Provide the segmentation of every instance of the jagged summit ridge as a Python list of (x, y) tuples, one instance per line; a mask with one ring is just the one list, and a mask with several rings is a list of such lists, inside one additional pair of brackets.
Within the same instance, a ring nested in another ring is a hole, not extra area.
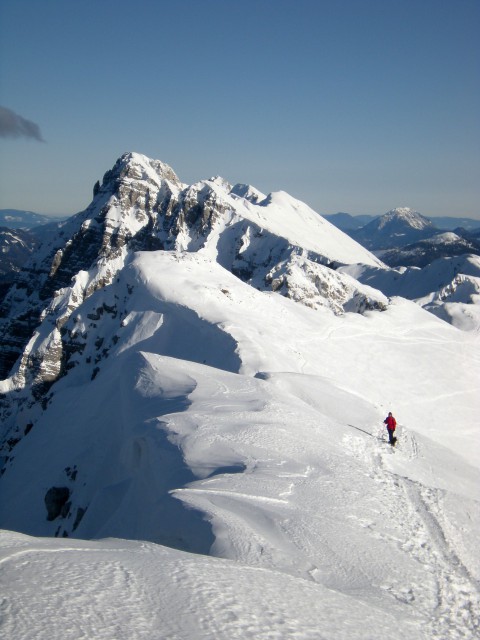
[(142, 154), (134, 152), (126, 152), (117, 160), (112, 169), (105, 173), (103, 179), (101, 187), (105, 188), (112, 184), (118, 183), (124, 180), (140, 180), (153, 183), (160, 186), (162, 180), (168, 180), (179, 187), (182, 186), (178, 177), (173, 169), (167, 164), (159, 160), (151, 159)]

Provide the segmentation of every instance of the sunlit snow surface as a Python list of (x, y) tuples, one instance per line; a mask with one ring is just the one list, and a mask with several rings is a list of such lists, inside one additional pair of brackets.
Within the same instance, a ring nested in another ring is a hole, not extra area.
[[(16, 464), (3, 475), (0, 511), (2, 526), (38, 537), (6, 532), (1, 536), (0, 585), (1, 632), (5, 638), (173, 639), (230, 638), (382, 639), (473, 638), (478, 637), (480, 560), (478, 555), (480, 463), (478, 444), (478, 396), (480, 364), (478, 335), (458, 331), (407, 300), (395, 298), (387, 310), (337, 317), (327, 310), (314, 310), (275, 294), (256, 291), (201, 254), (139, 253), (120, 275), (116, 295), (129, 290), (115, 344), (93, 382), (80, 364), (57, 383), (47, 411), (15, 449)], [(48, 487), (70, 485), (75, 508), (89, 506), (74, 532), (71, 521), (47, 522), (43, 498)], [(398, 420), (398, 448), (390, 449), (382, 422), (390, 409)], [(79, 331), (89, 309), (110, 300), (107, 288), (92, 295), (77, 322)], [(111, 335), (114, 322), (106, 313), (96, 328), (96, 338)], [(74, 466), (78, 471), (74, 480), (64, 472)], [(25, 482), (27, 472), (36, 482)]]
[(148, 543), (136, 543), (112, 539), (96, 542), (35, 539), (16, 534), (5, 533), (0, 540), (1, 584), (16, 596), (2, 601), (2, 631), (5, 638), (45, 640), (60, 637), (66, 640), (112, 638), (119, 640), (147, 639), (152, 640), (222, 638), (241, 639), (302, 638), (314, 640), (332, 638), (341, 639), (383, 637), (400, 638), (402, 633), (413, 640), (423, 637), (418, 618), (405, 619), (400, 607), (393, 605), (388, 611), (350, 596), (309, 581), (272, 570), (238, 564), (230, 561), (189, 554)]

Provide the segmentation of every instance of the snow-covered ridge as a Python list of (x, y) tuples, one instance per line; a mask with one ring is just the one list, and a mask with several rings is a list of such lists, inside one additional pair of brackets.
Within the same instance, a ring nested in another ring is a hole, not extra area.
[(280, 191), (270, 194), (255, 206), (248, 207), (245, 216), (261, 227), (263, 226), (277, 236), (286, 238), (292, 243), (323, 256), (329, 262), (337, 262), (345, 264), (360, 263), (371, 264), (375, 262), (377, 267), (383, 264), (369, 252), (365, 254), (362, 246), (353, 241), (350, 243), (347, 236), (326, 220), (320, 216), (309, 207), (285, 192)]
[(433, 244), (447, 244), (459, 242), (463, 240), (456, 233), (452, 232), (446, 232), (437, 234), (430, 238), (423, 241)]

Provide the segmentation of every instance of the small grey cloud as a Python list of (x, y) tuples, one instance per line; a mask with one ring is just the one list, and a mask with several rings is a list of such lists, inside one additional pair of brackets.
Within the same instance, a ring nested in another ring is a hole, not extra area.
[(7, 108), (0, 105), (0, 137), (14, 137), (12, 138), (24, 137), (34, 139), (40, 142), (44, 142), (39, 127), (36, 123), (26, 119)]

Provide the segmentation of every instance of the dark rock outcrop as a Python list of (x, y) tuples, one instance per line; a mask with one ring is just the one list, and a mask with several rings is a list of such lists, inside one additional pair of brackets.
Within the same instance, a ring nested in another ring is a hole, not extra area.
[(54, 521), (58, 516), (64, 517), (68, 516), (69, 506), (70, 489), (66, 487), (51, 487), (47, 492), (45, 496), (45, 504), (47, 511), (47, 521)]

